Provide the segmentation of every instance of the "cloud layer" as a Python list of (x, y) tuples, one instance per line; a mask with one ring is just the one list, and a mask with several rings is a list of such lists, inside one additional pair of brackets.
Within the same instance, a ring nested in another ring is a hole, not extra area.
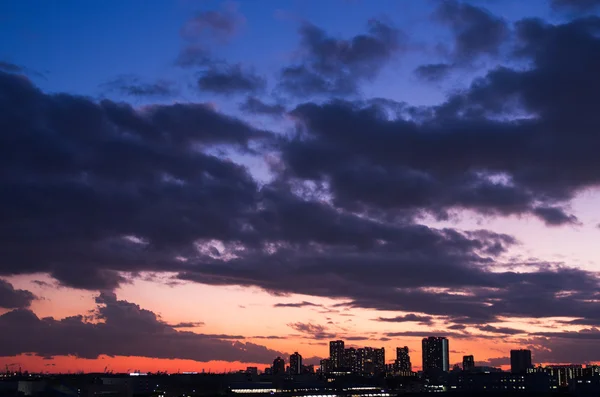
[(274, 357), (283, 355), (281, 353), (253, 343), (238, 341), (244, 337), (238, 336), (201, 334), (178, 330), (160, 320), (155, 313), (141, 308), (136, 304), (117, 299), (116, 294), (103, 292), (96, 299), (97, 307), (90, 316), (75, 316), (57, 320), (53, 318), (38, 318), (32, 311), (25, 309), (16, 309), (0, 316), (0, 331), (5, 337), (0, 344), (0, 356), (11, 356), (26, 353), (33, 353), (47, 358), (62, 355), (71, 355), (81, 358), (94, 359), (101, 355), (116, 356), (134, 356), (170, 359), (187, 359), (202, 362), (217, 360), (259, 363), (270, 363)]
[[(176, 279), (217, 286), (258, 287), (275, 295), (299, 294), (337, 299), (337, 308), (364, 308), (397, 313), (373, 316), (376, 322), (387, 324), (411, 322), (457, 337), (514, 337), (538, 349), (547, 360), (562, 360), (571, 344), (579, 359), (591, 357), (576, 344), (597, 338), (600, 321), (598, 273), (543, 259), (521, 259), (511, 254), (522, 244), (513, 236), (488, 230), (433, 227), (434, 222), (461, 219), (471, 213), (492, 218), (531, 218), (549, 227), (578, 227), (583, 223), (570, 209), (575, 196), (600, 187), (600, 37), (600, 17), (588, 16), (554, 24), (530, 17), (512, 23), (472, 4), (448, 1), (433, 10), (435, 24), (451, 33), (451, 47), (441, 49), (439, 58), (414, 69), (420, 80), (442, 82), (458, 70), (474, 68), (481, 62), (495, 63), (462, 88), (452, 90), (438, 105), (418, 106), (390, 99), (362, 97), (362, 89), (411, 49), (409, 37), (384, 19), (369, 19), (366, 32), (342, 39), (305, 20), (299, 26), (300, 45), (278, 73), (268, 78), (245, 64), (217, 60), (213, 46), (227, 44), (247, 21), (235, 8), (202, 12), (186, 23), (180, 33), (185, 43), (175, 63), (194, 75), (194, 92), (243, 98), (233, 104), (245, 116), (269, 116), (265, 125), (224, 113), (212, 104), (187, 101), (136, 107), (126, 103), (44, 91), (23, 75), (24, 67), (0, 62), (0, 236), (0, 276), (47, 273), (63, 286), (101, 292), (93, 317), (40, 318), (28, 308), (37, 297), (0, 279), (0, 308), (13, 309), (0, 317), (0, 332), (20, 336), (20, 342), (0, 345), (0, 355), (34, 352), (42, 356), (73, 355), (92, 359), (102, 354), (255, 362), (267, 362), (282, 353), (239, 340), (242, 336), (198, 334), (182, 330), (202, 326), (199, 320), (170, 325), (132, 303), (118, 300), (112, 291), (145, 271), (174, 273)], [(146, 82), (131, 76), (111, 80), (108, 88), (130, 97), (169, 97), (177, 94), (166, 81)], [(582, 327), (579, 331), (528, 334), (525, 330), (504, 324), (505, 319), (562, 318), (563, 325)], [(291, 322), (287, 326), (307, 338), (326, 339), (338, 334), (325, 326), (308, 322)], [(556, 1), (553, 9), (579, 15), (593, 10), (597, 2)], [(323, 307), (309, 301), (275, 304), (281, 308)], [(423, 336), (425, 331), (391, 331), (380, 337)]]

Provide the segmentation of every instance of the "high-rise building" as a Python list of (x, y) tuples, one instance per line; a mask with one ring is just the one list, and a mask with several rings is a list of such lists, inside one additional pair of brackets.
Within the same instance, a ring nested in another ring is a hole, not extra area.
[(410, 359), (409, 350), (407, 346), (402, 347), (397, 347), (396, 351), (396, 355), (395, 370), (403, 374), (409, 374), (412, 370), (412, 365)]
[(463, 371), (468, 371), (472, 370), (475, 366), (474, 357), (473, 355), (465, 355), (464, 357), (463, 355), (462, 367)]
[(356, 349), (354, 348), (346, 348), (345, 351), (344, 363), (347, 370), (355, 374), (360, 373), (360, 370), (358, 366), (357, 353)]
[(367, 353), (365, 348), (358, 348), (356, 352), (356, 361), (357, 373), (361, 374), (365, 373), (365, 362), (367, 358)]
[(272, 370), (272, 374), (275, 375), (284, 375), (285, 373), (285, 362), (281, 357), (277, 357), (273, 362)]
[(449, 372), (449, 346), (448, 339), (444, 337), (430, 337), (422, 339), (422, 363), (424, 372), (433, 371), (440, 371)]
[(257, 376), (258, 374), (258, 368), (256, 367), (247, 367), (246, 372), (246, 373), (250, 375)]
[(344, 362), (345, 348), (344, 341), (340, 340), (335, 341), (330, 341), (330, 362), (332, 370), (338, 370), (344, 367)]
[(320, 360), (320, 372), (323, 373), (327, 373), (331, 372), (331, 363), (330, 359), (326, 358)]
[(584, 369), (581, 364), (577, 365), (571, 364), (569, 365), (548, 365), (544, 370), (554, 379), (558, 386), (565, 387), (569, 385), (575, 378), (584, 376)]
[(357, 360), (361, 369), (361, 373), (366, 374), (375, 374), (375, 355), (373, 347), (365, 347), (357, 350)]
[(526, 373), (529, 368), (532, 368), (532, 360), (531, 351), (526, 349), (521, 349), (517, 350), (511, 350), (510, 354), (511, 364), (511, 373)]
[(382, 348), (373, 350), (374, 357), (373, 358), (374, 366), (374, 370), (376, 374), (384, 373), (385, 371), (385, 350), (382, 346)]
[(294, 375), (301, 374), (302, 372), (302, 356), (297, 352), (296, 352), (291, 355), (290, 356), (290, 374)]

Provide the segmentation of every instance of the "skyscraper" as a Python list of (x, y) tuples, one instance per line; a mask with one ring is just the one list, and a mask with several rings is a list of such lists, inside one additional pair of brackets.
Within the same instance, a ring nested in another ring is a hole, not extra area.
[(412, 365), (410, 359), (409, 350), (407, 346), (403, 347), (398, 347), (396, 350), (396, 371), (400, 372), (404, 374), (412, 372)]
[(433, 371), (440, 371), (449, 372), (449, 346), (448, 339), (444, 337), (429, 337), (422, 340), (422, 358), (423, 370), (424, 372)]
[(472, 355), (464, 355), (463, 358), (462, 367), (463, 365), (463, 371), (467, 371), (472, 370), (475, 366), (474, 360), (474, 356)]
[(532, 368), (532, 358), (530, 350), (522, 349), (517, 350), (511, 350), (510, 358), (511, 360), (511, 373), (525, 373), (530, 368)]
[(374, 359), (373, 357), (374, 366), (374, 370), (376, 374), (384, 373), (385, 371), (385, 350), (383, 347), (379, 349), (374, 349), (373, 354), (374, 352)]
[(340, 340), (335, 341), (330, 341), (330, 362), (332, 370), (338, 370), (344, 367), (344, 356), (345, 354), (344, 341)]
[(345, 354), (344, 361), (346, 369), (355, 374), (360, 373), (360, 370), (358, 366), (357, 353), (356, 349), (354, 348), (349, 348), (345, 349)]
[(290, 356), (290, 374), (294, 375), (301, 374), (302, 372), (302, 356), (297, 352), (296, 352)]
[(331, 372), (331, 363), (330, 359), (326, 358), (320, 360), (320, 369), (321, 373), (327, 373)]
[(366, 374), (375, 374), (375, 355), (373, 347), (365, 347), (357, 350), (357, 360), (361, 369), (361, 373)]
[(285, 362), (281, 357), (277, 357), (273, 362), (272, 370), (272, 374), (275, 375), (284, 375), (285, 373)]

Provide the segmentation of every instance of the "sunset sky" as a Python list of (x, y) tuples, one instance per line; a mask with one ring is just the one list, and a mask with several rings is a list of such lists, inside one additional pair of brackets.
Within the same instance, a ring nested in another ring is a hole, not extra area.
[(393, 362), (396, 346), (409, 346), (414, 370), (421, 367), (421, 339), (428, 335), (449, 337), (451, 365), (471, 353), (480, 365), (507, 366), (510, 348), (530, 348), (535, 363), (586, 363), (600, 361), (600, 0), (376, 0), (253, 0), (229, 2), (206, 0), (60, 0), (0, 1), (0, 140), (0, 366), (38, 371), (221, 371), (266, 365), (297, 350), (312, 365), (328, 355), (328, 340), (345, 339), (348, 346), (386, 347), (386, 362)]

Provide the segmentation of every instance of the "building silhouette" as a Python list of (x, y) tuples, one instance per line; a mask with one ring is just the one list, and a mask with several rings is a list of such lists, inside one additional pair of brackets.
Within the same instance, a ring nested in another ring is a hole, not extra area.
[(532, 360), (531, 351), (526, 349), (520, 349), (518, 350), (511, 350), (510, 354), (511, 368), (511, 373), (527, 373), (528, 369), (532, 368)]
[(285, 373), (285, 362), (281, 357), (277, 357), (273, 362), (272, 369), (272, 374), (275, 375), (284, 375)]
[(340, 340), (330, 341), (330, 358), (329, 356), (330, 361), (331, 369), (335, 371), (340, 369), (344, 367), (344, 363), (345, 349), (344, 341)]
[(444, 337), (427, 337), (422, 340), (422, 357), (423, 371), (426, 372), (438, 371), (449, 372), (449, 346), (448, 339)]
[(474, 357), (473, 355), (465, 355), (464, 357), (463, 355), (462, 367), (463, 371), (468, 371), (472, 370), (475, 366)]
[(402, 347), (397, 347), (396, 351), (396, 355), (395, 370), (404, 374), (412, 372), (412, 365), (410, 359), (409, 350), (407, 346)]
[(373, 349), (373, 355), (374, 371), (377, 375), (378, 374), (384, 373), (386, 369), (385, 364), (385, 350), (383, 347), (378, 349)]
[(361, 348), (357, 349), (357, 363), (356, 365), (358, 370), (357, 372), (362, 374), (367, 372), (366, 371), (365, 364), (367, 360), (367, 348)]
[(354, 348), (346, 348), (345, 351), (344, 363), (347, 370), (351, 372), (356, 374), (361, 373), (361, 369), (359, 368), (358, 363), (357, 350)]
[(297, 352), (296, 352), (291, 355), (290, 356), (290, 374), (295, 375), (301, 374), (302, 372), (302, 356)]
[(584, 377), (584, 368), (580, 365), (570, 364), (568, 365), (549, 365), (544, 369), (551, 377), (554, 381), (557, 386), (562, 387), (566, 387), (573, 383), (574, 379)]

